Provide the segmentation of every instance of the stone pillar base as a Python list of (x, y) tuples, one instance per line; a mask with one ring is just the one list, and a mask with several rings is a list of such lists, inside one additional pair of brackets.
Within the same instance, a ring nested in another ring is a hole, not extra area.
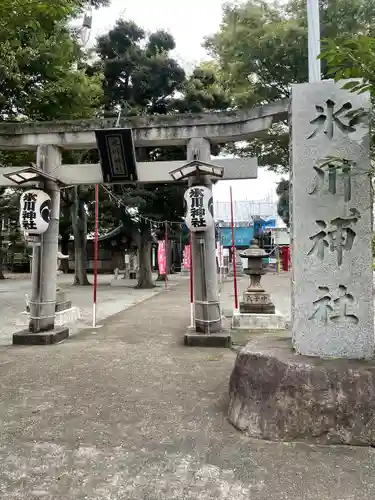
[(262, 289), (260, 288), (258, 289), (250, 289), (246, 290), (243, 294), (243, 299), (240, 303), (240, 313), (245, 314), (275, 314), (275, 307), (271, 300), (270, 295)]
[(193, 328), (185, 334), (184, 341), (184, 346), (195, 347), (212, 347), (229, 348), (231, 345), (231, 336), (230, 332), (225, 331), (209, 334), (205, 334), (197, 332)]
[(286, 329), (286, 323), (285, 319), (281, 314), (276, 311), (274, 314), (246, 314), (242, 313), (234, 314), (232, 318), (232, 329), (239, 329), (253, 331), (266, 331), (282, 330)]
[(373, 383), (375, 379), (375, 359), (369, 360), (324, 359), (296, 355), (292, 348), (291, 339), (270, 336), (256, 338), (239, 351), (230, 380), (229, 421), (237, 428), (250, 436), (275, 441), (304, 440), (319, 444), (375, 445), (375, 387)]
[(24, 330), (20, 332), (13, 334), (13, 345), (49, 345), (58, 343), (64, 340), (69, 337), (69, 329), (65, 327), (57, 328), (52, 330), (44, 332), (34, 333), (28, 330)]
[(269, 315), (275, 314), (275, 307), (273, 303), (254, 303), (240, 302), (240, 313), (243, 314), (271, 314)]

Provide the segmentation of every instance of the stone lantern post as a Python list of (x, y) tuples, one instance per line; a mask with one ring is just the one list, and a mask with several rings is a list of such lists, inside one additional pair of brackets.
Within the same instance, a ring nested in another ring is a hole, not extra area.
[(257, 240), (252, 240), (251, 243), (250, 248), (241, 253), (240, 256), (247, 259), (247, 266), (244, 271), (250, 278), (250, 285), (244, 293), (242, 302), (240, 302), (240, 313), (245, 314), (275, 314), (275, 307), (271, 300), (270, 296), (261, 285), (261, 278), (267, 272), (263, 265), (263, 260), (266, 255), (266, 252), (258, 246)]

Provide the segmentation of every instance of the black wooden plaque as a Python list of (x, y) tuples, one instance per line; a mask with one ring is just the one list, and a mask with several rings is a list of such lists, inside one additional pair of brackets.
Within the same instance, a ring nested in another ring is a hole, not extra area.
[(132, 129), (128, 128), (125, 129), (115, 128), (113, 129), (101, 129), (95, 131), (97, 146), (99, 151), (100, 161), (104, 183), (130, 183), (137, 182), (137, 175), (135, 151), (132, 132)]

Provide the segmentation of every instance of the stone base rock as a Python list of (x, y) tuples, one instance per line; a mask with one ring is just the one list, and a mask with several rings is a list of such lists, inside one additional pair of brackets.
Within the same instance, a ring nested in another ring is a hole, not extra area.
[(369, 361), (313, 358), (294, 354), (290, 339), (270, 337), (257, 338), (239, 351), (230, 380), (229, 420), (235, 427), (253, 437), (279, 441), (306, 440), (321, 444), (375, 445), (375, 359)]
[(58, 343), (64, 340), (69, 337), (69, 329), (65, 327), (57, 328), (53, 330), (37, 333), (33, 333), (27, 330), (26, 330), (13, 334), (13, 345), (49, 345)]
[(242, 313), (234, 314), (232, 318), (232, 328), (234, 329), (255, 330), (259, 331), (259, 330), (267, 332), (286, 328), (286, 322), (284, 317), (276, 311), (276, 314), (244, 314)]

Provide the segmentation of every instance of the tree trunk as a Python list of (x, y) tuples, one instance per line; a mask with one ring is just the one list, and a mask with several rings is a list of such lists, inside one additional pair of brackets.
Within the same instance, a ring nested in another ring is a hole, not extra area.
[(73, 203), (71, 208), (75, 255), (75, 272), (74, 285), (85, 286), (91, 285), (90, 284), (87, 277), (86, 266), (86, 251), (87, 229), (87, 215), (84, 201), (79, 199), (78, 187), (74, 186)]
[(148, 289), (156, 287), (152, 278), (151, 259), (151, 253), (152, 243), (150, 231), (147, 229), (137, 238), (138, 242), (139, 268), (139, 275), (138, 282), (135, 288), (142, 289)]
[[(64, 255), (68, 255), (69, 251), (69, 247), (70, 235), (69, 233), (63, 233), (61, 237), (61, 253)], [(69, 272), (69, 259), (61, 259), (60, 264), (60, 271), (61, 269), (65, 275)]]

